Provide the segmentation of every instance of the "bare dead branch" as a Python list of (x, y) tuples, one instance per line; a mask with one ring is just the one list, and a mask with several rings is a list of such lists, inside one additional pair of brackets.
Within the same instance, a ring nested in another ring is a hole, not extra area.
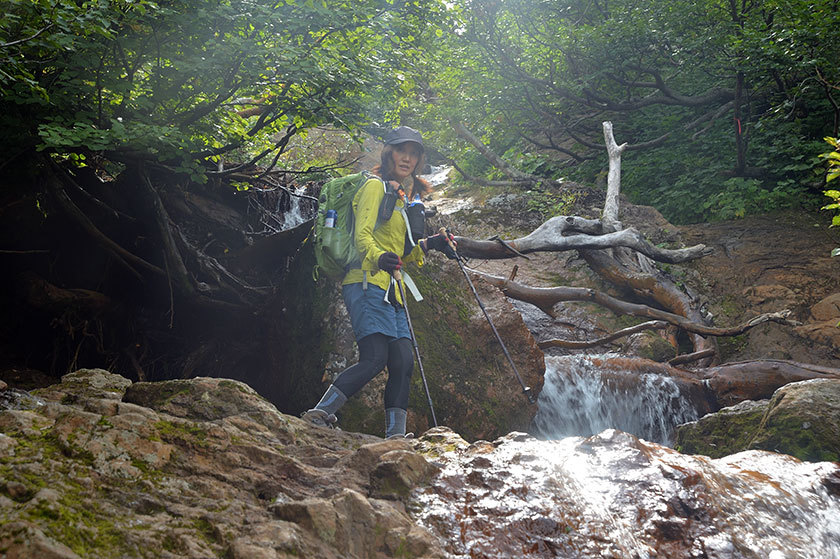
[(659, 329), (663, 329), (668, 326), (668, 322), (662, 321), (649, 321), (634, 326), (619, 330), (608, 335), (594, 340), (583, 341), (554, 339), (541, 342), (538, 343), (538, 347), (544, 349), (552, 347), (559, 347), (569, 349), (585, 349), (604, 345), (617, 339), (631, 335), (642, 331)]
[[(678, 263), (689, 261), (711, 254), (713, 249), (701, 244), (681, 249), (666, 249), (655, 246), (644, 238), (638, 230), (630, 228), (602, 235), (603, 228), (600, 220), (589, 220), (573, 216), (556, 216), (549, 219), (528, 235), (518, 239), (505, 241), (513, 248), (523, 254), (541, 251), (562, 251), (586, 249), (604, 249), (618, 247), (626, 247), (634, 250), (659, 262)], [(461, 237), (457, 239), (460, 252), (466, 257), (497, 259), (515, 257), (509, 250), (500, 250), (498, 243), (489, 241), (480, 241)], [(564, 232), (580, 232), (564, 236)]]
[(708, 348), (706, 349), (688, 354), (680, 355), (668, 361), (668, 364), (673, 366), (700, 360), (712, 357), (716, 354), (716, 350), (713, 348)]
[(772, 322), (789, 326), (800, 326), (798, 322), (789, 319), (791, 312), (787, 310), (762, 314), (741, 325), (725, 328), (718, 328), (696, 323), (682, 316), (643, 305), (620, 300), (597, 290), (587, 288), (565, 287), (542, 288), (529, 286), (471, 269), (471, 272), (500, 288), (509, 297), (533, 304), (553, 317), (551, 310), (558, 302), (591, 302), (607, 308), (618, 314), (637, 316), (668, 322), (686, 331), (705, 336), (727, 337), (739, 335), (763, 323)]

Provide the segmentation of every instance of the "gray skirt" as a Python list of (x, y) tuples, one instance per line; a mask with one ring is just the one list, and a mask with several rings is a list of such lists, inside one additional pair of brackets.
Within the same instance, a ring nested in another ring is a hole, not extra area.
[(367, 289), (363, 289), (362, 283), (345, 284), (342, 289), (344, 301), (350, 317), (355, 337), (357, 341), (371, 334), (380, 333), (394, 339), (411, 337), (405, 310), (400, 306), (396, 306), (385, 300), (386, 292), (377, 286), (368, 284)]

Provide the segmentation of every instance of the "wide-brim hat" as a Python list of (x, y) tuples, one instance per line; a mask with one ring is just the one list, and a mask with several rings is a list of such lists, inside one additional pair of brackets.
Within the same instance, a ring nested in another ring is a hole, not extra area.
[(414, 142), (423, 147), (422, 135), (417, 131), (407, 126), (400, 126), (388, 132), (384, 137), (385, 145), (394, 145), (409, 142)]

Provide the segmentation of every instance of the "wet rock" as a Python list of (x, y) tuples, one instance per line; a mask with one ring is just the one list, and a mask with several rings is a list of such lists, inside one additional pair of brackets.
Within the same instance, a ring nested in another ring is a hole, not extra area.
[(811, 307), (810, 310), (812, 317), (817, 321), (840, 320), (840, 293), (835, 293), (823, 299)]
[[(840, 502), (831, 494), (827, 481), (838, 474), (837, 463), (808, 464), (788, 456), (756, 450), (720, 460), (688, 456), (615, 430), (607, 430), (593, 437), (543, 441), (528, 437), (505, 437), (490, 443), (477, 443), (439, 454), (442, 470), (429, 485), (415, 492), (413, 504), (422, 523), (440, 537), (452, 558), (481, 557), (485, 559), (574, 557), (582, 559), (635, 557), (759, 559), (769, 557), (831, 557), (840, 553), (840, 532), (832, 523), (840, 519)], [(469, 482), (479, 476), (482, 484)]]
[(785, 385), (777, 390), (770, 399), (756, 402), (747, 401), (706, 416), (695, 422), (679, 426), (677, 430), (677, 446), (684, 452), (720, 457), (750, 449), (761, 449), (788, 454), (807, 461), (840, 460), (840, 380), (828, 379), (815, 379)]
[[(805, 213), (792, 211), (768, 216), (755, 216), (735, 221), (678, 227), (686, 245), (702, 243), (715, 249), (714, 253), (687, 266), (698, 274), (690, 282), (710, 299), (709, 309), (715, 316), (715, 323), (720, 326), (742, 324), (761, 312), (776, 312), (788, 307), (792, 312), (792, 318), (805, 324), (798, 328), (774, 324), (763, 325), (735, 338), (719, 339), (723, 361), (742, 361), (761, 358), (783, 359), (835, 367), (840, 356), (840, 340), (832, 336), (833, 330), (812, 324), (826, 321), (813, 315), (812, 309), (822, 301), (828, 299), (828, 307), (837, 293), (837, 261), (829, 256), (834, 244), (824, 233), (824, 227), (814, 227), (814, 216)], [(820, 304), (817, 311), (822, 317)]]
[[(161, 386), (143, 383), (138, 387), (111, 373), (96, 371), (68, 375), (63, 382), (39, 392), (41, 404), (30, 410), (0, 410), (0, 526), (0, 556), (22, 558), (176, 557), (186, 559), (212, 557), (261, 558), (317, 557), (321, 558), (404, 557), (409, 551), (418, 557), (439, 557), (437, 540), (413, 522), (401, 501), (370, 498), (372, 473), (382, 464), (398, 464), (394, 471), (404, 487), (416, 487), (425, 460), (405, 441), (386, 441), (361, 434), (322, 429), (281, 413), (242, 384), (220, 379), (187, 380)], [(374, 479), (387, 484), (384, 465)], [(131, 402), (119, 400), (122, 391)]]
[(840, 461), (840, 380), (817, 379), (785, 385), (778, 390), (770, 401), (768, 411), (749, 447), (791, 454), (803, 460), (816, 461)]
[(697, 421), (677, 426), (675, 448), (685, 453), (706, 455), (714, 458), (718, 458), (746, 450), (759, 428), (769, 405), (769, 400), (754, 401), (746, 400), (733, 406), (723, 408), (717, 412), (705, 415)]
[(840, 302), (840, 293), (835, 293), (823, 299), (809, 309), (813, 322), (797, 327), (796, 331), (805, 338), (809, 339), (818, 344), (826, 344), (835, 347), (840, 347)]
[(794, 291), (783, 285), (775, 285), (760, 285), (752, 286), (744, 290), (743, 295), (752, 310), (756, 312), (771, 312), (786, 308), (790, 308), (796, 304), (797, 296)]
[(371, 496), (379, 498), (404, 499), (408, 497), (411, 490), (421, 483), (426, 481), (439, 469), (418, 454), (407, 450), (395, 450), (382, 455), (380, 461), (371, 474)]

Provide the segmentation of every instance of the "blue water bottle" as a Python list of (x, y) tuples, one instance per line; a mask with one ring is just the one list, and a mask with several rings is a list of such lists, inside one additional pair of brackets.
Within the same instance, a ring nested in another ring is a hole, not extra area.
[(337, 216), (336, 210), (331, 209), (327, 210), (324, 225), (327, 228), (331, 228), (335, 227)]

